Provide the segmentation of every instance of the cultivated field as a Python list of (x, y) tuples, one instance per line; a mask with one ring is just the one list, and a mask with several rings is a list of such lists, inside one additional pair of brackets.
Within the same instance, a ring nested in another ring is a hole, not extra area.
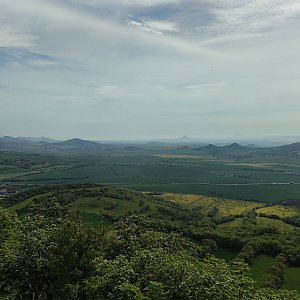
[(67, 151), (56, 153), (38, 153), (0, 152), (0, 183), (21, 186), (29, 185), (91, 183), (111, 184), (140, 191), (164, 192), (190, 194), (196, 194), (228, 199), (249, 200), (273, 203), (300, 199), (300, 190), (299, 186), (300, 180), (300, 161), (282, 157), (282, 162), (272, 162), (270, 157), (257, 157), (257, 161), (246, 162), (230, 156), (230, 151), (227, 157), (217, 157), (192, 150), (173, 147), (142, 147), (125, 147), (118, 149), (101, 150), (87, 153), (83, 152)]

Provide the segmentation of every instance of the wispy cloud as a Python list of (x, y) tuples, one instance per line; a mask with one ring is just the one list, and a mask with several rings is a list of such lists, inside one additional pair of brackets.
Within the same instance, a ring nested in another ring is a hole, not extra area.
[(267, 0), (258, 1), (251, 0), (247, 1), (229, 1), (227, 4), (226, 1), (220, 1), (216, 6), (212, 5), (212, 11), (216, 19), (206, 28), (216, 33), (254, 33), (279, 27), (284, 22), (300, 14), (300, 2), (295, 0), (290, 1), (282, 0), (277, 1)]
[[(28, 24), (31, 27), (36, 25), (35, 17), (38, 19), (41, 26), (39, 39), (45, 39), (45, 35), (51, 37), (51, 33), (55, 34), (49, 42), (54, 43), (62, 42), (62, 46), (66, 45), (68, 41), (75, 52), (80, 48), (86, 46), (77, 37), (69, 33), (78, 30), (77, 36), (79, 33), (85, 39), (90, 39), (88, 42), (103, 49), (105, 45), (110, 46), (116, 46), (116, 42), (120, 45), (119, 50), (126, 49), (121, 45), (125, 41), (129, 41), (131, 45), (136, 44), (138, 47), (146, 43), (152, 47), (164, 48), (168, 51), (173, 50), (189, 55), (209, 56), (218, 55), (222, 55), (222, 53), (217, 54), (185, 39), (179, 38), (160, 38), (159, 36), (143, 34), (143, 30), (139, 33), (123, 25), (103, 19), (102, 17), (98, 17), (64, 7), (53, 4), (47, 1), (39, 0), (41, 1), (29, 0), (20, 4), (17, 0), (12, 0), (8, 2), (0, 0), (2, 4), (2, 13), (14, 13), (16, 17), (21, 15), (30, 18)], [(172, 25), (175, 31), (175, 23), (165, 22), (153, 21), (154, 26), (162, 28), (164, 26), (170, 28)], [(132, 24), (138, 25), (144, 29), (148, 28), (148, 31), (160, 32), (146, 23), (132, 22)], [(96, 43), (92, 40), (97, 37), (102, 40), (102, 43)]]
[(6, 25), (2, 25), (0, 28), (0, 48), (30, 48), (33, 44), (35, 40), (35, 38), (34, 37), (23, 32), (17, 30), (11, 27)]
[(161, 35), (173, 33), (177, 33), (180, 31), (179, 28), (179, 24), (176, 22), (167, 21), (161, 20), (147, 19), (143, 19), (141, 20), (128, 20), (127, 22), (129, 25), (138, 27), (145, 31), (157, 33)]
[[(170, 4), (178, 4), (180, 0), (115, 0), (113, 4), (113, 5), (124, 6), (130, 6), (149, 7)], [(93, 6), (97, 6), (112, 5), (112, 4), (111, 0), (70, 0), (70, 1), (75, 3), (89, 5)]]
[(151, 26), (150, 25), (149, 23), (143, 21), (129, 20), (128, 19), (127, 24), (130, 26), (136, 27), (141, 29), (142, 30), (148, 32), (152, 32), (161, 35), (163, 35), (163, 32), (158, 30)]
[[(268, 132), (292, 132), (300, 127), (299, 109), (300, 79), (299, 1), (205, 0), (161, 0), (145, 1), (73, 0), (0, 0), (0, 127), (4, 134), (27, 135), (55, 135), (54, 129), (59, 132), (60, 138), (71, 137), (75, 132), (84, 137), (104, 138), (167, 135), (177, 136), (187, 134), (198, 136), (205, 133), (220, 133), (227, 134), (235, 132), (237, 125), (242, 133), (257, 132), (261, 123)], [(269, 116), (266, 121), (265, 110)]]

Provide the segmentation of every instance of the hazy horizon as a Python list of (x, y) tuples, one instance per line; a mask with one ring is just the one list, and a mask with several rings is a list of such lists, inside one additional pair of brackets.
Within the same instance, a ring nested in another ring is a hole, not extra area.
[(200, 137), (192, 136), (185, 136), (177, 137), (179, 136), (169, 137), (151, 137), (147, 138), (143, 137), (131, 138), (125, 139), (127, 138), (106, 139), (93, 137), (89, 138), (84, 138), (76, 136), (72, 136), (61, 139), (54, 136), (36, 136), (30, 135), (24, 136), (18, 135), (14, 136), (4, 135), (0, 135), (0, 138), (7, 137), (17, 138), (24, 139), (49, 140), (58, 141), (63, 141), (75, 139), (80, 139), (90, 141), (100, 142), (125, 143), (135, 143), (140, 144), (152, 142), (170, 143), (177, 144), (190, 144), (197, 143), (208, 144), (210, 143), (218, 145), (236, 143), (240, 143), (244, 145), (249, 144), (255, 144), (259, 146), (278, 145), (282, 145), (295, 143), (300, 142), (300, 136), (287, 135), (283, 136), (274, 135), (262, 136), (242, 136), (238, 135), (232, 136), (204, 136)]
[(186, 136), (197, 137), (230, 137), (298, 135), (300, 124), (300, 54), (299, 49), (300, 1), (245, 0), (210, 1), (206, 0), (117, 0), (113, 2), (106, 0), (0, 0), (0, 126), (3, 135), (18, 136), (44, 136), (65, 139), (76, 137), (86, 139), (109, 140), (156, 139)]

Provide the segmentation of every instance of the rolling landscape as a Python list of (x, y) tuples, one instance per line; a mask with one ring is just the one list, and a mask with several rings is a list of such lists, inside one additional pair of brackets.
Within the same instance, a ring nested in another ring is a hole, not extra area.
[(77, 139), (60, 142), (28, 142), (21, 139), (5, 138), (0, 138), (0, 183), (21, 187), (28, 185), (50, 184), (99, 183), (109, 184), (144, 191), (185, 193), (205, 195), (236, 199), (260, 201), (273, 203), (292, 202), (299, 206), (296, 200), (300, 198), (299, 180), (300, 176), (300, 143), (273, 147), (253, 147), (242, 146), (236, 143), (222, 146), (208, 145), (166, 145), (158, 143), (134, 144), (105, 144)]
[(0, 0), (0, 300), (300, 300), (300, 0), (216, 0)]
[[(245, 274), (250, 286), (244, 287), (241, 298), (233, 293), (228, 299), (267, 299), (264, 295), (274, 289), (274, 296), (283, 299), (299, 299), (300, 256), (300, 143), (272, 147), (242, 146), (236, 143), (222, 145), (204, 144), (121, 143), (107, 144), (78, 139), (63, 141), (41, 141), (2, 137), (0, 147), (0, 187), (2, 206), (9, 215), (17, 214), (22, 222), (34, 222), (40, 214), (48, 225), (57, 218), (57, 214), (63, 213), (72, 222), (98, 230), (101, 226), (101, 239), (105, 238), (106, 256), (118, 246), (111, 239), (122, 222), (122, 230), (131, 230), (132, 222), (143, 231), (142, 235), (131, 234), (129, 238), (135, 240), (131, 251), (145, 251), (144, 246), (136, 250), (138, 240), (162, 247), (174, 247), (161, 241), (160, 235), (175, 235), (190, 246), (179, 246), (176, 253), (186, 247), (196, 247), (201, 259), (215, 258), (232, 267), (239, 263), (245, 263), (248, 269)], [(184, 299), (198, 297), (194, 288), (190, 293), (174, 290), (161, 278), (156, 293), (162, 293), (156, 296), (150, 296), (136, 284), (114, 294), (125, 299), (138, 299), (136, 295), (127, 296), (134, 291), (147, 299)], [(99, 299), (109, 299), (109, 295), (98, 291)], [(85, 293), (83, 288), (80, 292), (82, 298), (96, 297)], [(257, 294), (251, 298), (248, 294), (252, 287)], [(152, 238), (144, 230), (156, 233)], [(121, 255), (125, 250), (124, 245), (118, 250)], [(54, 295), (63, 297), (57, 290)], [(120, 239), (126, 238), (121, 233)]]

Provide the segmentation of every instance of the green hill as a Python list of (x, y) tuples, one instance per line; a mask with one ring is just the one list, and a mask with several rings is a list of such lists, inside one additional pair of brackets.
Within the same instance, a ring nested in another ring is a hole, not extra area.
[[(290, 292), (283, 290), (275, 291), (284, 287), (296, 290), (295, 281), (286, 270), (296, 270), (300, 267), (299, 229), (296, 221), (299, 216), (296, 209), (278, 205), (272, 206), (261, 203), (195, 195), (144, 193), (106, 185), (89, 184), (67, 185), (45, 186), (22, 191), (4, 199), (2, 203), (9, 211), (1, 209), (2, 247), (4, 255), (0, 260), (0, 275), (15, 288), (9, 292), (16, 296), (33, 295), (25, 288), (30, 283), (36, 295), (43, 299), (72, 299), (74, 291), (78, 299), (215, 299), (217, 295), (223, 299), (239, 299), (242, 285), (242, 299), (299, 299), (297, 292)], [(6, 285), (0, 280), (0, 293), (7, 295)], [(262, 268), (259, 262), (265, 256), (268, 262)], [(19, 215), (20, 223), (12, 216), (15, 211)], [(36, 254), (43, 260), (36, 260)], [(260, 211), (265, 217), (258, 216)]]

